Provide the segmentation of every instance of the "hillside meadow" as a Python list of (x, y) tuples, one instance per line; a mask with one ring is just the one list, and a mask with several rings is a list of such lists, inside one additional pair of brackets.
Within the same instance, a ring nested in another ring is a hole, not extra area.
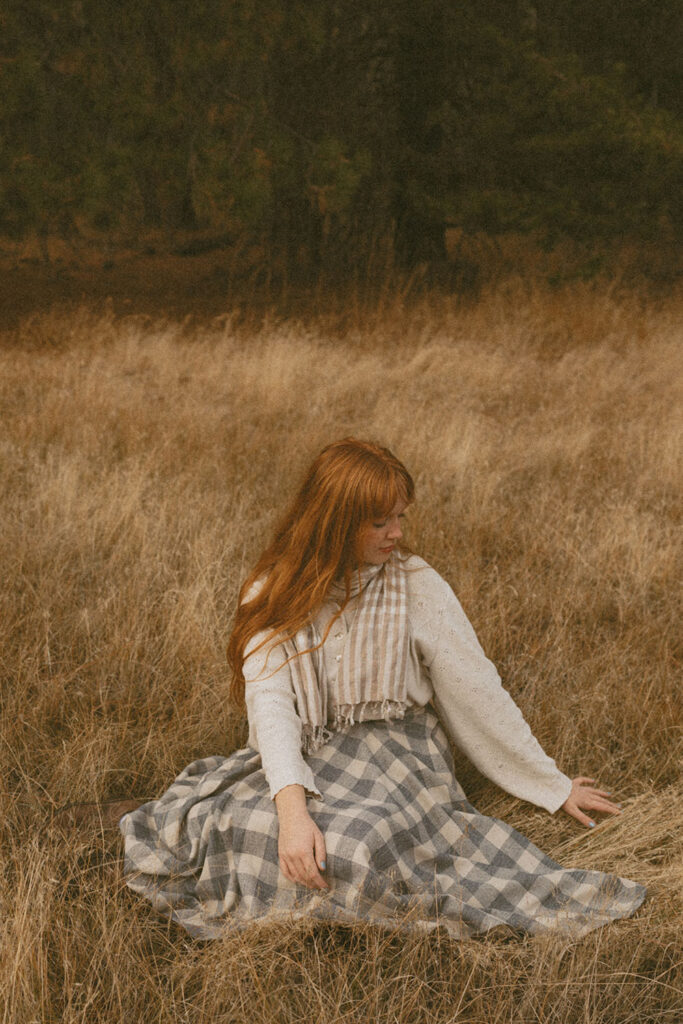
[[(1, 730), (0, 755), (0, 1013), (3, 1024), (266, 1024), (457, 1024), (675, 1024), (683, 1018), (681, 714), (677, 591), (680, 511), (680, 362), (683, 295), (656, 296), (579, 282), (555, 289), (510, 280), (468, 302), (428, 293), (408, 303), (389, 295), (376, 307), (350, 309), (343, 322), (318, 311), (295, 320), (177, 319), (116, 315), (111, 308), (82, 305), (36, 312), (0, 333), (0, 602)], [(499, 935), (458, 943), (444, 932), (410, 936), (370, 927), (267, 926), (201, 944), (159, 919), (124, 887), (118, 837), (108, 832), (63, 833), (49, 819), (65, 801), (160, 794), (189, 761), (245, 744), (245, 715), (229, 705), (224, 652), (238, 587), (308, 462), (324, 443), (346, 435), (373, 438), (393, 448), (413, 472), (418, 486), (406, 540), (448, 579), (540, 742), (567, 774), (593, 775), (623, 802), (623, 814), (589, 832), (561, 813), (553, 817), (498, 790), (456, 753), (457, 774), (473, 803), (519, 828), (561, 864), (620, 873), (648, 885), (648, 900), (635, 916), (577, 940)]]

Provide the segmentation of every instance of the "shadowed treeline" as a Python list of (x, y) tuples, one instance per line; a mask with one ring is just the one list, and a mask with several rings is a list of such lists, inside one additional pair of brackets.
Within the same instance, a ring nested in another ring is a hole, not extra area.
[(55, 5), (51, 0), (5, 0), (0, 17), (0, 237), (37, 240), (47, 260), (52, 238), (111, 247), (151, 244), (196, 252), (213, 245), (256, 260), (265, 271), (309, 281), (324, 273), (376, 281), (391, 262), (403, 267), (446, 262), (446, 229), (498, 235), (511, 231), (534, 233), (548, 246), (565, 237), (591, 242), (627, 237), (671, 246), (681, 233), (683, 181), (681, 6), (668, 0), (624, 2), (478, 0), (476, 4), (429, 0), (389, 4), (354, 0), (208, 0), (191, 6), (158, 0), (123, 5), (90, 0)]

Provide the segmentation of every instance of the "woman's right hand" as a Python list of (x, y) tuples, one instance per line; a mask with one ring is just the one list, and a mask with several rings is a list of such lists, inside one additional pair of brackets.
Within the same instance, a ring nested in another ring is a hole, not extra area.
[(310, 888), (325, 890), (330, 889), (328, 884), (320, 872), (325, 869), (326, 852), (324, 838), (322, 833), (310, 816), (306, 808), (306, 797), (304, 787), (299, 784), (285, 787), (276, 794), (275, 799), (279, 822), (279, 835), (278, 850), (281, 869), (286, 878)]

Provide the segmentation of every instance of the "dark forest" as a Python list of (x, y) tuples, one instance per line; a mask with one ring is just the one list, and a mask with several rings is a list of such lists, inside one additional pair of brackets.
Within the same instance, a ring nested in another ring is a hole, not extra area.
[(304, 275), (322, 268), (338, 274), (361, 267), (369, 274), (390, 255), (401, 266), (444, 260), (447, 228), (491, 234), (528, 233), (548, 246), (565, 237), (591, 242), (618, 238), (674, 241), (683, 222), (683, 135), (682, 6), (679, 0), (566, 0), (562, 3), (491, 0), (466, 3), (347, 0), (201, 0), (188, 6), (171, 0), (97, 1), (6, 0), (0, 15), (0, 92), (2, 143), (0, 151), (0, 234), (7, 238), (99, 239), (116, 246), (157, 234), (188, 247), (257, 245), (264, 258)]

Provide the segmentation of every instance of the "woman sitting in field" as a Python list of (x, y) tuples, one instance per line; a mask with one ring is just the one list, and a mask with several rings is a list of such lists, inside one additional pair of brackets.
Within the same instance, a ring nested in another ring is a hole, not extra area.
[(314, 461), (294, 502), (244, 586), (228, 650), (233, 676), (232, 697), (246, 704), (250, 728), (248, 746), (227, 757), (214, 756), (190, 764), (158, 801), (147, 803), (122, 817), (128, 885), (200, 939), (251, 923), (303, 915), (331, 922), (369, 921), (411, 928), (444, 927), (462, 938), (502, 925), (529, 932), (556, 930), (578, 935), (636, 911), (646, 890), (632, 881), (592, 871), (563, 869), (510, 826), (475, 811), (455, 779), (448, 741), (452, 740), (486, 776), (508, 792), (554, 813), (561, 808), (588, 828), (594, 824), (588, 813), (620, 813), (617, 805), (588, 778), (568, 779), (542, 750), (482, 649), (452, 589), (426, 562), (401, 546), (401, 520), (415, 493), (408, 470), (386, 448), (349, 438), (326, 447)]

